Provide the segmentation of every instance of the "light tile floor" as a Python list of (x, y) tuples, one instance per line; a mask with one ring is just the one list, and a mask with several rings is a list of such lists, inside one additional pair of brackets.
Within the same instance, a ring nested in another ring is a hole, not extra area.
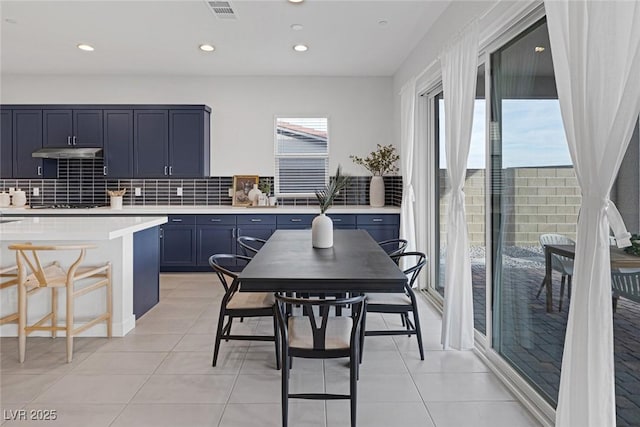
[[(0, 402), (3, 426), (39, 425), (72, 427), (77, 426), (152, 427), (175, 426), (266, 427), (280, 425), (280, 372), (275, 369), (273, 344), (262, 342), (223, 342), (217, 368), (210, 367), (214, 335), (222, 289), (214, 274), (166, 274), (161, 276), (161, 302), (138, 321), (136, 329), (124, 338), (76, 338), (73, 363), (66, 365), (64, 339), (29, 338), (26, 360), (22, 365), (17, 362), (17, 338), (0, 339)], [(413, 426), (428, 427), (522, 427), (540, 425), (472, 352), (442, 351), (439, 342), (441, 318), (431, 306), (420, 298), (420, 310), (426, 354), (423, 362), (419, 358), (415, 337), (367, 337), (359, 384), (358, 425), (365, 427)], [(290, 382), (293, 392), (327, 391), (333, 393), (348, 393), (348, 368), (344, 360), (322, 361), (295, 359)], [(348, 401), (290, 401), (290, 427), (335, 427), (349, 425)], [(28, 418), (42, 410), (55, 410), (58, 418), (52, 422), (9, 419), (23, 408)], [(272, 321), (248, 319), (233, 326), (238, 331), (272, 331)], [(399, 316), (368, 315), (367, 321), (373, 327), (399, 326)]]

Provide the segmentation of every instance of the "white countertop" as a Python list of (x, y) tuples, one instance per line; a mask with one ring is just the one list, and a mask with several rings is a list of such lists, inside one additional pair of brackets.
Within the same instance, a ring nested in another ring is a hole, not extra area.
[[(111, 215), (115, 216), (122, 215), (160, 215), (183, 214), (247, 214), (251, 215), (260, 214), (318, 214), (320, 209), (316, 206), (303, 207), (287, 206), (250, 208), (226, 206), (188, 206), (167, 205), (163, 206), (126, 206), (121, 210), (114, 210), (109, 207), (86, 209), (36, 209), (11, 207), (7, 208), (0, 208), (0, 215), (22, 215), (26, 216), (55, 214), (68, 216), (77, 215)], [(335, 206), (328, 209), (328, 214), (400, 214), (400, 208), (395, 206), (381, 207), (372, 207), (364, 205), (351, 205), (347, 206)]]
[(51, 240), (70, 241), (89, 241), (110, 240), (163, 224), (167, 222), (167, 216), (149, 217), (132, 217), (128, 216), (112, 217), (40, 217), (26, 217), (19, 218), (2, 218), (6, 221), (10, 220), (11, 222), (0, 222), (0, 241), (22, 242)]

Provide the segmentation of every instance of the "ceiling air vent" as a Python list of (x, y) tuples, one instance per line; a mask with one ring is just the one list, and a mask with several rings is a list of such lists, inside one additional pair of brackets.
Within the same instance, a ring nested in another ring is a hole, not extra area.
[(233, 20), (237, 19), (234, 11), (230, 3), (226, 1), (207, 1), (207, 3), (214, 14), (217, 18), (227, 20)]

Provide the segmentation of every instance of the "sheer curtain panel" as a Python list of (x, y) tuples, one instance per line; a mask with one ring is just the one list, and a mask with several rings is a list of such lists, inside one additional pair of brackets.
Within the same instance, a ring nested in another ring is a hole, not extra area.
[(463, 34), (444, 50), (440, 57), (443, 84), (445, 119), (445, 147), (448, 178), (451, 186), (451, 190), (447, 223), (447, 237), (445, 279), (445, 290), (441, 340), (444, 348), (452, 348), (461, 350), (474, 348), (474, 338), (472, 282), (468, 238), (468, 231), (465, 213), (465, 198), (463, 190), (471, 136), (477, 77), (478, 49), (478, 28), (475, 22), (465, 30)]
[[(416, 237), (414, 211), (415, 197), (413, 185), (413, 172), (415, 137), (415, 117), (416, 95), (416, 78), (412, 77), (404, 86), (401, 90), (401, 172), (403, 179), (403, 194), (401, 206), (400, 229), (400, 238), (408, 240), (407, 252), (412, 252), (416, 250)], [(407, 261), (404, 257), (401, 261), (403, 269), (407, 269), (410, 265), (406, 265)]]
[(619, 246), (629, 246), (629, 236), (616, 208), (608, 197), (633, 131), (640, 109), (640, 1), (582, 1), (554, 0), (545, 2), (557, 89), (568, 144), (582, 194), (582, 203), (577, 227), (576, 252), (573, 280), (574, 284), (565, 341), (556, 422), (557, 427), (612, 427), (616, 425), (615, 404), (615, 390), (609, 242), (609, 227), (613, 229)]

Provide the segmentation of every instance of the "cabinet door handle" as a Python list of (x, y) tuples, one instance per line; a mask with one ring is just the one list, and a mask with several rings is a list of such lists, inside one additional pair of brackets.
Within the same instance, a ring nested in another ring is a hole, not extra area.
[(37, 169), (37, 175), (40, 176), (42, 175), (42, 166), (38, 166)]
[(234, 228), (232, 228), (232, 238), (235, 239), (236, 237), (236, 229)]
[(172, 166), (169, 166), (169, 175), (172, 175)]
[(383, 222), (383, 219), (381, 218), (373, 218), (372, 221), (375, 222)]
[(343, 219), (337, 218), (332, 218), (333, 222), (341, 222), (342, 220)]
[(70, 145), (71, 145), (71, 136), (68, 136), (68, 139), (67, 144)]
[(166, 166), (164, 166), (164, 174), (165, 176), (168, 175), (168, 167)]
[(184, 220), (177, 218), (175, 219), (171, 219), (171, 222), (181, 222)]
[(251, 222), (260, 222), (263, 220), (261, 219), (253, 218), (252, 217)]
[(289, 220), (292, 222), (300, 222), (303, 220), (298, 218), (297, 218), (293, 218)]
[(214, 218), (210, 219), (210, 222), (221, 222), (221, 219), (217, 218)]
[(72, 141), (72, 145), (74, 145), (75, 147), (76, 143), (76, 136), (73, 136)]
[(103, 175), (106, 176), (107, 174), (107, 166), (103, 166)]
[(159, 236), (161, 240), (164, 236), (164, 230), (161, 226), (160, 231), (160, 233)]

